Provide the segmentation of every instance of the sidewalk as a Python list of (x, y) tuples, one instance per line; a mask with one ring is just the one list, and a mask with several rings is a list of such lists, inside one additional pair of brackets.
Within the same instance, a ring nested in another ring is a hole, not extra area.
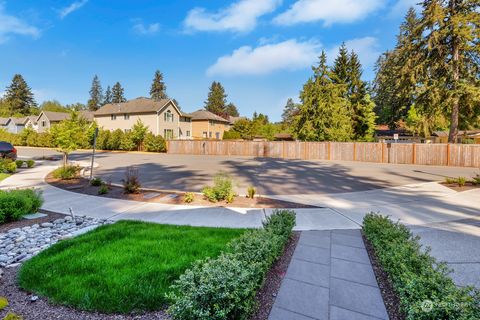
[(388, 319), (386, 309), (366, 250), (359, 230), (336, 230), (332, 231), (303, 231), (300, 238), (268, 320), (304, 320), (313, 319), (324, 320), (357, 319), (361, 320)]

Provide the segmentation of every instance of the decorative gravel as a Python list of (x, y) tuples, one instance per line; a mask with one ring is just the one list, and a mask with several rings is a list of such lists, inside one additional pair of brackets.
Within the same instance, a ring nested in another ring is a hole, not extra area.
[(52, 222), (45, 222), (38, 224), (10, 229), (4, 233), (0, 233), (0, 269), (6, 267), (13, 267), (29, 259), (60, 240), (69, 238), (89, 231), (101, 225), (112, 222), (102, 219), (97, 219), (86, 217), (72, 216), (65, 216), (65, 217), (57, 219)]

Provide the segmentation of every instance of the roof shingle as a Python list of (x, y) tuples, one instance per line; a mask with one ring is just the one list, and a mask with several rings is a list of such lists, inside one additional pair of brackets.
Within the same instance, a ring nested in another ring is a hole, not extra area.
[(140, 97), (123, 103), (117, 103), (107, 104), (103, 106), (94, 113), (95, 116), (102, 115), (121, 114), (144, 113), (152, 113), (157, 112), (163, 108), (167, 103), (171, 101), (170, 99), (164, 99), (157, 101), (147, 98)]
[(213, 120), (226, 123), (229, 123), (229, 121), (209, 111), (201, 109), (191, 113), (189, 114), (192, 116), (192, 120)]

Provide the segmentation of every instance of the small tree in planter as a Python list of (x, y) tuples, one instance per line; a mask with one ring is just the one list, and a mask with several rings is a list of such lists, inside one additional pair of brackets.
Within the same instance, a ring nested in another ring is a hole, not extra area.
[(145, 126), (142, 121), (139, 118), (136, 123), (136, 124), (133, 125), (131, 133), (132, 140), (133, 142), (136, 146), (138, 151), (140, 151), (144, 140), (146, 135), (148, 131), (148, 126)]
[(87, 134), (90, 131), (88, 127), (87, 122), (79, 118), (77, 113), (73, 112), (70, 119), (64, 120), (59, 123), (51, 127), (51, 133), (53, 137), (53, 142), (58, 151), (63, 154), (63, 167), (66, 168), (68, 161), (68, 155), (72, 152), (78, 149), (82, 141), (88, 139)]

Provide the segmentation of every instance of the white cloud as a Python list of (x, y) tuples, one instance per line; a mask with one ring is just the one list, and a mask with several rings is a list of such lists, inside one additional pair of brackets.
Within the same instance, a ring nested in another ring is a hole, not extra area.
[[(372, 67), (375, 63), (381, 53), (379, 49), (379, 44), (377, 39), (373, 37), (364, 37), (362, 38), (357, 38), (345, 41), (345, 45), (349, 52), (353, 50), (357, 54), (364, 69)], [(333, 62), (337, 56), (340, 45), (334, 47), (327, 50), (327, 56), (329, 60), (329, 64), (333, 64)]]
[(141, 35), (151, 35), (157, 33), (160, 29), (160, 24), (158, 23), (154, 23), (147, 25), (142, 24), (144, 23), (138, 23), (133, 26), (133, 31)]
[(79, 0), (81, 1), (76, 1), (72, 3), (68, 6), (64, 8), (59, 11), (60, 18), (63, 19), (70, 14), (84, 6), (88, 1), (89, 0)]
[(345, 23), (357, 21), (365, 17), (369, 14), (380, 8), (384, 5), (385, 0), (305, 0), (298, 0), (286, 11), (277, 16), (274, 20), (275, 23), (283, 25), (290, 25), (308, 22), (323, 21), (326, 26), (336, 23)]
[(207, 12), (204, 8), (195, 8), (189, 11), (184, 22), (185, 26), (189, 29), (201, 31), (223, 31), (246, 32), (253, 30), (257, 23), (259, 17), (275, 10), (282, 2), (282, 0), (239, 0), (228, 7), (220, 10), (214, 13)]
[(321, 47), (319, 43), (314, 41), (298, 42), (295, 38), (278, 43), (261, 45), (255, 48), (248, 46), (244, 46), (237, 49), (230, 55), (223, 56), (217, 59), (216, 63), (209, 67), (207, 71), (207, 75), (258, 75), (267, 74), (279, 70), (293, 70), (302, 69), (311, 66), (317, 58)]
[(35, 38), (40, 35), (40, 30), (17, 17), (10, 15), (8, 15), (5, 11), (3, 3), (0, 2), (0, 43), (4, 43), (9, 39), (9, 35), (13, 35), (13, 34), (30, 36)]

